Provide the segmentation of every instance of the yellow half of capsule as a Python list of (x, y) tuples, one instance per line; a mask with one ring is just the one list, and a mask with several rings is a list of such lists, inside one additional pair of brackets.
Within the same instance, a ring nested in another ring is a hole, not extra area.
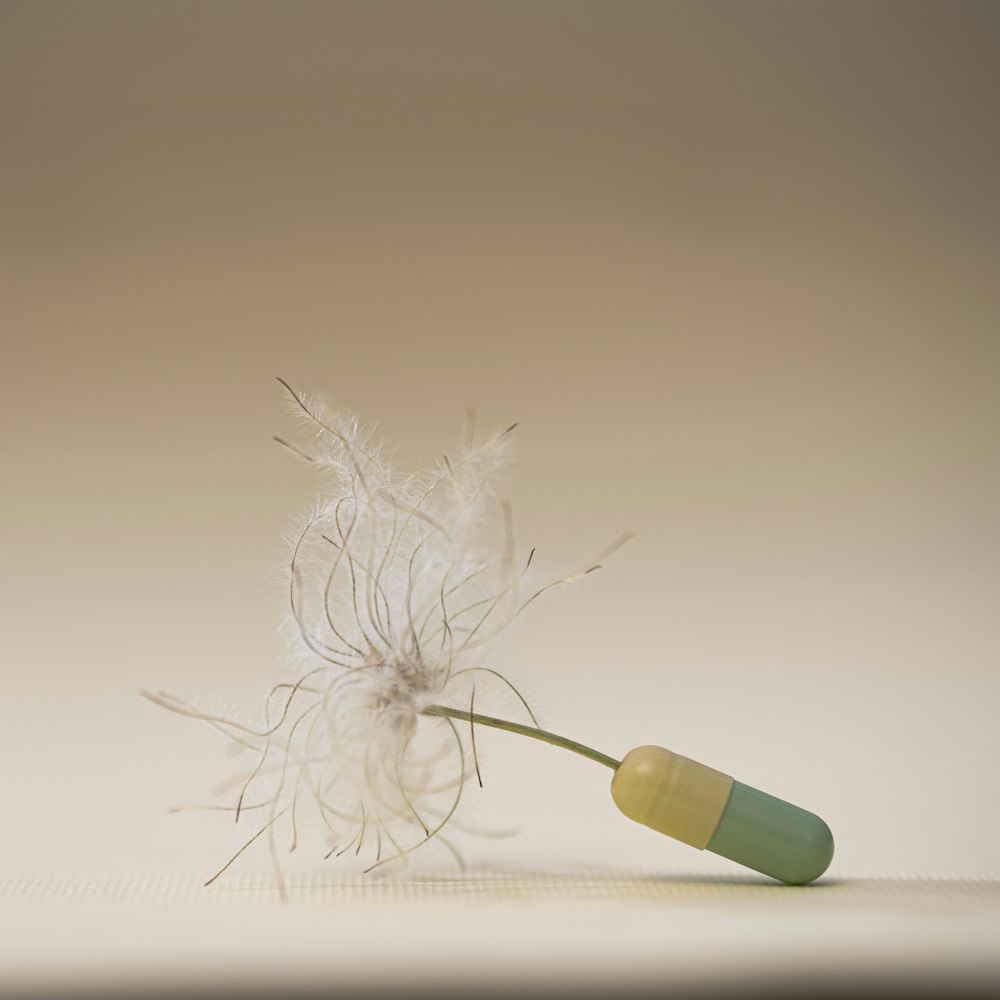
[(616, 770), (611, 783), (611, 792), (614, 802), (623, 814), (635, 821), (699, 849), (705, 849), (719, 825), (733, 789), (734, 778), (691, 759), (657, 746), (641, 746), (628, 753)]

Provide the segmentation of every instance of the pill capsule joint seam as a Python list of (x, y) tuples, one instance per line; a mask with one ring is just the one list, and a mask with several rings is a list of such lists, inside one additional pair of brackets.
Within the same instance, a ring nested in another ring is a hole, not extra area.
[(612, 797), (619, 809), (628, 817), (661, 833), (702, 850), (706, 847), (718, 827), (731, 795), (734, 784), (734, 778), (691, 759), (657, 746), (641, 746), (628, 753), (616, 771), (611, 784)]
[(705, 839), (704, 844), (699, 845), (698, 850), (705, 850), (712, 839), (721, 823), (732, 796), (733, 790), (736, 784), (735, 779), (730, 776), (726, 775), (728, 779), (728, 791), (717, 818), (710, 833)]

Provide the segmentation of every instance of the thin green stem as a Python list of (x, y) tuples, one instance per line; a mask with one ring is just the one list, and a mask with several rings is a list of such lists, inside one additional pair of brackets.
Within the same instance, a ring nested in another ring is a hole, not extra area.
[(425, 715), (462, 720), (472, 724), (490, 727), (526, 736), (566, 749), (597, 762), (613, 770), (617, 770), (620, 765), (619, 761), (592, 748), (541, 729), (468, 711), (437, 705), (431, 705), (422, 710)]

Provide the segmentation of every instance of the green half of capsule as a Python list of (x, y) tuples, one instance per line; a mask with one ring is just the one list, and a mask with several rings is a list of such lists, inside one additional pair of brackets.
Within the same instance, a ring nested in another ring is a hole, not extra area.
[(616, 770), (610, 787), (614, 802), (627, 817), (699, 849), (705, 849), (790, 885), (803, 885), (816, 879), (826, 871), (834, 854), (833, 836), (825, 822), (817, 815), (737, 781), (730, 776), (660, 747), (643, 746), (629, 752)]

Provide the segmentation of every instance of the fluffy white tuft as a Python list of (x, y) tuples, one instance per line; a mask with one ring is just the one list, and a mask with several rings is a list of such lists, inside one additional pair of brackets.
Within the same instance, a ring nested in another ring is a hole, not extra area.
[[(300, 824), (306, 812), (326, 835), (326, 857), (349, 853), (367, 858), (368, 871), (400, 859), (437, 837), (458, 854), (440, 833), (458, 810), (464, 785), (478, 770), (471, 730), (449, 719), (421, 714), (431, 705), (488, 711), (491, 697), (513, 702), (533, 722), (530, 707), (491, 659), (491, 645), (528, 605), (548, 589), (584, 575), (596, 566), (590, 562), (567, 576), (528, 586), (531, 556), (517, 553), (509, 509), (493, 489), (512, 427), (486, 440), (478, 439), (470, 416), (461, 448), (424, 474), (402, 477), (385, 461), (383, 448), (354, 419), (330, 413), (286, 384), (293, 406), (304, 422), (308, 439), (304, 445), (280, 442), (321, 472), (325, 498), (307, 515), (292, 539), (287, 581), (290, 626), (298, 649), (294, 678), (275, 686), (265, 699), (263, 724), (256, 728), (200, 711), (164, 693), (146, 695), (171, 710), (206, 720), (257, 755), (254, 768), (232, 784), (234, 812), (261, 816), (258, 831), (245, 847), (268, 831), (274, 857), (274, 828), (286, 824), (292, 848), (297, 844)], [(502, 542), (483, 546), (484, 529), (499, 518), (503, 526)]]

